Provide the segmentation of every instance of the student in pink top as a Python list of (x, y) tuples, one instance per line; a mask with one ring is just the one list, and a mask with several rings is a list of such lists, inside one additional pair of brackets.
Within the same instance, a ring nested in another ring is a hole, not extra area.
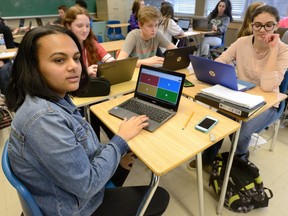
[(288, 28), (288, 17), (285, 17), (279, 21), (279, 27), (284, 28)]
[[(284, 77), (284, 75), (288, 67), (288, 45), (287, 45), (280, 41), (279, 34), (273, 33), (278, 29), (279, 14), (276, 8), (268, 5), (257, 8), (253, 13), (251, 23), (253, 35), (241, 37), (228, 48), (216, 61), (229, 64), (233, 61), (237, 61), (237, 75), (239, 79), (255, 83), (256, 85), (260, 86), (263, 91), (271, 92), (272, 91), (279, 92), (279, 87)], [(242, 124), (237, 147), (235, 154), (244, 159), (249, 156), (248, 148), (252, 133), (257, 133), (264, 129), (268, 124), (274, 120), (277, 113), (277, 107), (273, 107), (247, 122), (243, 122)], [(203, 152), (203, 165), (211, 165), (222, 144), (223, 139)], [(191, 162), (188, 167), (193, 167), (196, 162)]]
[(96, 38), (91, 29), (90, 22), (90, 17), (89, 13), (85, 8), (78, 6), (73, 6), (68, 9), (65, 16), (64, 21), (64, 26), (72, 31), (76, 36), (81, 44), (83, 56), (83, 61), (86, 66), (88, 70), (88, 74), (93, 77), (96, 77), (98, 65), (99, 61), (103, 63), (113, 61), (115, 60), (109, 53), (105, 51), (103, 47), (98, 43)]

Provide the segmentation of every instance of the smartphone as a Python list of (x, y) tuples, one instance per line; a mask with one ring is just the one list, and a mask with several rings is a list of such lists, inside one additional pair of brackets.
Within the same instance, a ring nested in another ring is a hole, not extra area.
[(186, 79), (184, 81), (184, 87), (193, 87), (194, 85), (194, 84)]
[(195, 127), (196, 129), (205, 133), (209, 132), (218, 122), (218, 119), (214, 118), (210, 116), (207, 116), (199, 122)]

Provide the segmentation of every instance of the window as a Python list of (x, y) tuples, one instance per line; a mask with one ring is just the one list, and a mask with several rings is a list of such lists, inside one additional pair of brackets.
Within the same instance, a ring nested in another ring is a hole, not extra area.
[[(187, 14), (191, 15), (195, 13), (195, 0), (170, 0), (167, 2), (170, 2), (173, 6), (175, 15), (176, 14)], [(160, 9), (161, 5), (161, 3), (164, 1), (162, 0), (145, 0), (145, 4), (148, 5), (152, 5)]]
[[(276, 7), (278, 9), (280, 17), (282, 18), (288, 16), (288, 7), (287, 0), (261, 0), (261, 2), (265, 2), (263, 3)], [(257, 0), (247, 0), (248, 5), (252, 3), (253, 2), (257, 2)]]
[[(259, 0), (230, 0), (232, 5), (232, 14), (233, 18), (240, 19), (238, 18), (242, 19), (244, 17), (247, 6), (254, 2), (259, 2)], [(274, 6), (278, 9), (280, 17), (288, 16), (288, 9), (287, 0), (261, 0), (261, 2), (265, 2), (264, 3), (269, 5)], [(219, 0), (206, 0), (205, 13), (206, 16), (208, 16), (213, 9), (214, 9), (217, 4)]]

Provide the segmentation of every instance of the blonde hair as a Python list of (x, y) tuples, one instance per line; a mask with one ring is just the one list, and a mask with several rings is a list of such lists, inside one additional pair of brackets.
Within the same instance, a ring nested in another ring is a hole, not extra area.
[(146, 6), (142, 8), (141, 8), (138, 13), (138, 22), (142, 24), (143, 25), (145, 23), (150, 21), (151, 20), (157, 19), (159, 20), (161, 16), (160, 12), (156, 7), (152, 6)]
[(251, 17), (254, 11), (258, 8), (265, 5), (265, 3), (261, 2), (253, 2), (255, 3), (251, 3), (247, 9), (245, 15), (240, 29), (238, 33), (237, 38), (239, 38), (243, 36), (247, 36), (252, 34), (252, 30), (250, 25), (251, 25), (252, 20)]

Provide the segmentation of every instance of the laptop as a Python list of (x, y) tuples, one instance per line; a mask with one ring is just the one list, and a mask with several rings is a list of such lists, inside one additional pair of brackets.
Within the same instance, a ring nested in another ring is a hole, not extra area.
[(115, 61), (101, 64), (98, 65), (97, 74), (98, 77), (103, 77), (109, 80), (110, 84), (112, 85), (128, 81), (132, 79), (135, 68), (137, 63), (138, 57), (132, 57), (134, 58), (129, 58)]
[[(163, 55), (164, 56), (164, 60), (163, 65), (158, 65), (158, 67), (160, 67), (169, 70), (177, 70), (181, 69), (186, 68), (188, 67), (190, 63), (189, 54), (193, 54), (196, 50), (197, 52), (197, 47), (195, 46), (189, 46), (187, 47), (181, 47), (173, 49), (166, 50)], [(155, 65), (156, 66), (157, 68), (157, 65)]]
[(212, 30), (211, 26), (209, 26), (207, 18), (193, 18), (192, 24), (194, 32), (195, 31), (210, 31)]
[(254, 83), (248, 82), (241, 80), (237, 79), (236, 75), (236, 71), (234, 67), (231, 65), (218, 62), (208, 59), (196, 56), (190, 55), (189, 55), (195, 75), (197, 79), (206, 83), (214, 85), (219, 84), (228, 88), (239, 91), (245, 91), (252, 88), (256, 86)]
[(36, 18), (37, 25), (39, 26), (43, 26), (43, 23), (41, 18)]
[(178, 19), (178, 26), (181, 27), (184, 32), (189, 30), (190, 25), (191, 21), (190, 19), (180, 19), (182, 18)]
[(131, 116), (146, 114), (149, 118), (149, 125), (143, 129), (145, 129), (151, 132), (155, 131), (159, 127), (173, 116), (175, 115), (178, 109), (183, 87), (184, 82), (185, 78), (185, 74), (175, 72), (149, 66), (141, 65), (135, 91), (134, 96), (126, 101), (108, 111), (110, 114), (122, 119), (133, 117)]

